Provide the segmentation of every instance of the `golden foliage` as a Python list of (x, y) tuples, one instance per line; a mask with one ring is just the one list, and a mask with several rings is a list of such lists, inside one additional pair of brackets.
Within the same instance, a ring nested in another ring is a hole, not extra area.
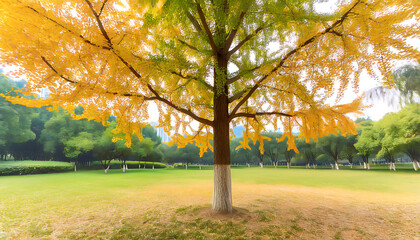
[[(150, 103), (157, 105), (160, 125), (180, 147), (193, 142), (201, 148), (201, 155), (208, 149), (212, 150), (209, 140), (213, 139), (212, 127), (214, 116), (213, 102), (221, 83), (227, 87), (230, 99), (229, 108), (231, 126), (240, 124), (246, 126), (242, 148), (249, 148), (248, 140), (259, 141), (263, 152), (263, 137), (260, 133), (266, 125), (283, 126), (284, 134), (280, 141), (288, 137), (289, 148), (296, 150), (292, 131), (297, 130), (307, 140), (339, 131), (344, 134), (355, 134), (355, 124), (346, 114), (358, 112), (363, 108), (360, 97), (351, 103), (331, 106), (326, 102), (340, 102), (346, 89), (351, 88), (357, 93), (361, 74), (364, 70), (386, 86), (393, 86), (391, 75), (392, 65), (397, 60), (419, 59), (419, 51), (406, 43), (408, 38), (419, 39), (419, 1), (381, 0), (356, 0), (340, 6), (336, 13), (327, 16), (308, 11), (305, 1), (289, 6), (278, 6), (278, 10), (264, 1), (232, 1), (229, 6), (231, 11), (221, 14), (219, 7), (206, 6), (203, 13), (212, 37), (207, 34), (196, 5), (185, 1), (59, 0), (0, 0), (0, 62), (20, 67), (14, 74), (27, 77), (28, 84), (21, 94), (35, 94), (45, 87), (52, 91), (47, 99), (8, 98), (11, 102), (35, 107), (50, 105), (52, 111), (60, 106), (70, 112), (79, 104), (85, 108), (84, 114), (73, 117), (93, 119), (105, 124), (110, 115), (116, 116), (119, 123), (114, 133), (123, 133), (129, 139), (133, 132), (141, 138), (141, 128), (147, 124)], [(237, 33), (230, 48), (229, 63), (239, 68), (238, 72), (229, 72), (224, 79), (212, 79), (216, 63), (215, 50), (221, 52), (233, 31)], [(281, 50), (273, 55), (266, 46), (271, 42), (278, 42)], [(194, 128), (193, 121), (200, 121), (200, 127)], [(264, 23), (265, 19), (273, 19), (273, 23)], [(198, 1), (199, 5), (205, 6), (204, 2)]]

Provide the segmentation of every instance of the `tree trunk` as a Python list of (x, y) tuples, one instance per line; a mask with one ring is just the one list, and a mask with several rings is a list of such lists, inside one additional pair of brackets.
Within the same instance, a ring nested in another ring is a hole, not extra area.
[[(214, 124), (213, 128), (214, 136), (214, 180), (213, 197), (212, 208), (214, 212), (221, 213), (231, 213), (233, 209), (232, 204), (231, 178), (230, 163), (229, 127), (228, 100), (228, 90), (225, 84), (223, 93), (215, 93), (214, 102)], [(218, 59), (218, 65), (222, 67), (227, 71), (227, 61), (223, 61), (223, 59)], [(217, 78), (222, 76), (217, 76), (217, 71), (215, 71), (215, 84), (218, 80)]]
[(352, 170), (352, 165), (354, 164), (350, 163), (350, 167)]
[(105, 174), (107, 174), (109, 169), (109, 166), (107, 166), (107, 168), (105, 170)]
[(77, 170), (76, 163), (74, 163), (74, 172), (78, 171)]
[(262, 169), (263, 167), (263, 163), (261, 161), (259, 164)]
[(364, 163), (364, 169), (368, 168), (367, 167), (367, 165), (365, 161)]
[(339, 161), (335, 160), (335, 169), (338, 170), (339, 170), (338, 162)]
[(414, 169), (416, 172), (418, 169), (418, 165), (417, 167), (418, 163), (415, 159), (414, 161), (412, 161)]
[(290, 166), (290, 162), (287, 162), (287, 167), (289, 170)]

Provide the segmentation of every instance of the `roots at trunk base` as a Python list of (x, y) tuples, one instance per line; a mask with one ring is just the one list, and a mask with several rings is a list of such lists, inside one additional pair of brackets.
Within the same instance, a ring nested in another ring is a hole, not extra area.
[(231, 213), (233, 209), (232, 206), (232, 202), (231, 179), (231, 174), (230, 165), (214, 165), (214, 180), (213, 197), (212, 208), (214, 212), (221, 213)]

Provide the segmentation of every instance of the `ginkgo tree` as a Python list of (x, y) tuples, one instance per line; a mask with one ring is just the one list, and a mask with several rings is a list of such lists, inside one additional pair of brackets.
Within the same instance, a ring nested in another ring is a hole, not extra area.
[(278, 141), (286, 139), (290, 149), (296, 149), (292, 129), (297, 129), (302, 137), (308, 141), (340, 130), (342, 134), (355, 133), (355, 125), (346, 114), (359, 111), (362, 107), (360, 97), (350, 103), (338, 104), (343, 97), (345, 90), (350, 88), (357, 92), (360, 74), (364, 70), (387, 86), (392, 86), (392, 61), (398, 59), (408, 60), (419, 58), (419, 52), (405, 42), (405, 38), (418, 38), (419, 1), (381, 0), (360, 0), (336, 1), (329, 5), (336, 5), (330, 13), (322, 10), (325, 1), (303, 0), (166, 0), (0, 0), (0, 58), (3, 63), (20, 67), (15, 74), (27, 76), (28, 82), (23, 94), (33, 94), (46, 87), (52, 92), (47, 99), (8, 98), (11, 102), (33, 106), (51, 105), (51, 110), (61, 106), (71, 113), (76, 106), (84, 106), (84, 114), (73, 117), (94, 119), (105, 124), (111, 114), (118, 118), (117, 131), (125, 134), (129, 146), (132, 133), (142, 138), (141, 130), (149, 119), (149, 105), (154, 104), (159, 112), (159, 123), (180, 147), (195, 142), (202, 154), (209, 149), (214, 152), (214, 173), (213, 210), (217, 212), (232, 212), (229, 143), (233, 126), (241, 124), (246, 127), (241, 145), (248, 149), (248, 140), (259, 141), (263, 152), (263, 137), (259, 134), (267, 124), (274, 127), (283, 126), (284, 134)]

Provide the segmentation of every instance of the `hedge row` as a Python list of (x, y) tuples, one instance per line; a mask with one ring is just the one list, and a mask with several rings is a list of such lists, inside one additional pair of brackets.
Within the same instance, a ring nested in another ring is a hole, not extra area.
[(51, 161), (8, 161), (4, 162), (0, 162), (0, 176), (13, 175), (41, 174), (44, 173), (53, 173), (64, 172), (73, 170), (73, 166), (71, 163)]
[[(73, 171), (73, 163), (52, 161), (0, 161), (0, 176), (11, 175), (24, 175), (31, 174), (54, 173), (70, 171)], [(103, 169), (101, 164), (99, 161), (95, 161), (89, 166), (77, 166), (78, 169), (92, 170), (96, 170)], [(148, 169), (155, 168), (164, 168), (168, 167), (164, 164), (159, 162), (146, 162), (146, 168)], [(139, 169), (139, 161), (127, 161), (126, 163), (129, 169)], [(122, 162), (116, 160), (112, 160), (110, 165), (110, 169), (121, 169)], [(140, 161), (140, 167), (144, 168), (145, 161)]]

